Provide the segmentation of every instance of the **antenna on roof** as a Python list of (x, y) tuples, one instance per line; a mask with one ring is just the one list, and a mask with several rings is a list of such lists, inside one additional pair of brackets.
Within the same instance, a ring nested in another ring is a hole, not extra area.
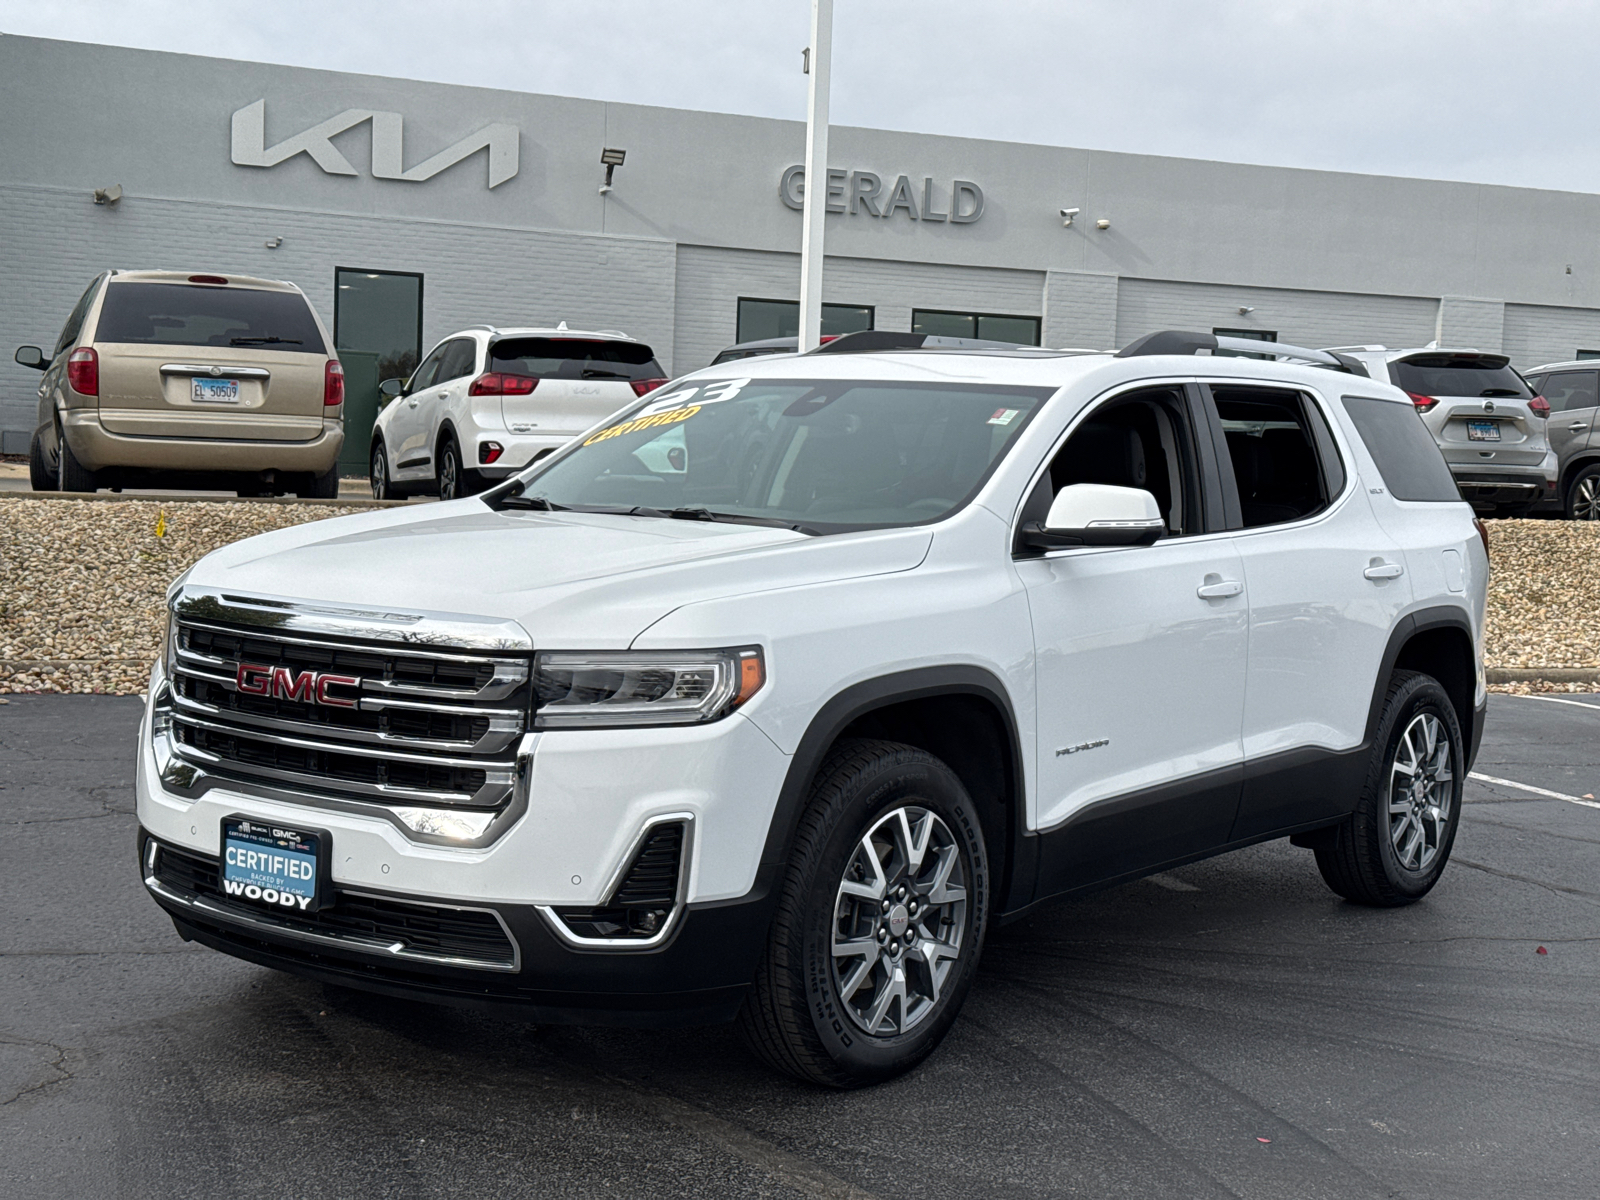
[(568, 331), (568, 324), (563, 320), (557, 325), (557, 331)]

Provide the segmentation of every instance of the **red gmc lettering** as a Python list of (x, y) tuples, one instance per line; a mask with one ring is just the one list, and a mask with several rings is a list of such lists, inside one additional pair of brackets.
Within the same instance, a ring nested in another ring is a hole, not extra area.
[(272, 668), (271, 679), (271, 690), (275, 697), (309, 703), (313, 701), (316, 684), (316, 677), (314, 672), (307, 670), (296, 676), (287, 668), (280, 666)]
[(359, 688), (360, 682), (359, 678), (327, 674), (317, 676), (315, 698), (320, 705), (355, 708), (358, 702), (354, 699), (347, 699), (328, 695), (328, 685), (336, 684)]
[(267, 695), (271, 684), (272, 669), (264, 665), (239, 663), (236, 672), (236, 689), (240, 692), (253, 695)]

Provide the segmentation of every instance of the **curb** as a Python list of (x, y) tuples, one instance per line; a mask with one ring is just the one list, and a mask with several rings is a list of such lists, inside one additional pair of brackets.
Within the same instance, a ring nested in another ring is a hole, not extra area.
[(408, 505), (409, 500), (380, 501), (367, 498), (318, 499), (291, 497), (236, 497), (198, 496), (182, 493), (148, 493), (135, 495), (111, 493), (17, 492), (0, 491), (0, 500), (49, 500), (107, 502), (158, 502), (163, 504), (180, 503), (243, 504), (270, 504), (300, 506), (383, 508)]
[(1486, 684), (1537, 683), (1561, 684), (1586, 683), (1600, 686), (1600, 668), (1568, 668), (1545, 667), (1541, 668), (1485, 668)]

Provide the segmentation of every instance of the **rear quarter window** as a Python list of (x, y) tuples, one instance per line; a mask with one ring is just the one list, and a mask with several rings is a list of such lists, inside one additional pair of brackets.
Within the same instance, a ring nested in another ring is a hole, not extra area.
[(1372, 397), (1344, 396), (1343, 404), (1377, 466), (1389, 493), (1396, 499), (1410, 501), (1461, 501), (1460, 492), (1436, 443), (1413, 406)]
[(649, 346), (637, 342), (574, 338), (507, 338), (494, 343), (490, 351), (492, 361), (487, 370), (542, 378), (640, 380), (665, 378), (665, 372), (656, 361)]
[(327, 350), (306, 298), (297, 292), (257, 290), (193, 284), (118, 282), (108, 284), (95, 332), (96, 342), (260, 349), (289, 352), (324, 354)]

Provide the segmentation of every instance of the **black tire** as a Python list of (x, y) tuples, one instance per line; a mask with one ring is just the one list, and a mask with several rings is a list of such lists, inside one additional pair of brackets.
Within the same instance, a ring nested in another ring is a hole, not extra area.
[[(983, 836), (973, 802), (955, 774), (942, 761), (915, 747), (886, 741), (852, 740), (835, 746), (819, 769), (797, 831), (766, 948), (738, 1022), (748, 1046), (773, 1068), (809, 1082), (843, 1089), (885, 1081), (914, 1067), (936, 1048), (955, 1020), (973, 979), (987, 926), (991, 885)], [(862, 874), (868, 835), (895, 828), (945, 849), (932, 862), (952, 861), (946, 876), (965, 882), (942, 893), (961, 900), (935, 901), (945, 883), (930, 891), (927, 853), (921, 874), (904, 877), (893, 869), (906, 856), (891, 832), (883, 855), (873, 852), (890, 911), (870, 896), (848, 897), (843, 890)], [(858, 959), (835, 954), (835, 938), (867, 947)], [(881, 1003), (884, 1025), (870, 1033), (867, 1024)], [(862, 980), (846, 995), (840, 973)], [(917, 992), (896, 991), (895, 973)], [(906, 893), (896, 887), (896, 878), (911, 885)], [(936, 987), (931, 983), (942, 964), (944, 973)]]
[(307, 476), (302, 484), (294, 490), (299, 498), (336, 499), (339, 494), (339, 471), (337, 462), (324, 472)]
[(76, 458), (62, 432), (58, 428), (58, 490), (63, 492), (78, 493), (95, 493), (98, 489), (98, 482), (96, 472), (83, 467)]
[(386, 450), (381, 439), (373, 442), (369, 471), (369, 476), (372, 495), (375, 500), (389, 500), (399, 498), (391, 479), (388, 464)]
[(30, 486), (34, 492), (53, 491), (58, 489), (56, 474), (51, 470), (45, 456), (41, 437), (36, 430), (30, 442), (29, 464)]
[(440, 501), (446, 501), (470, 495), (470, 485), (461, 455), (460, 447), (453, 433), (447, 432), (441, 441), (436, 460), (435, 485)]
[[(1355, 811), (1316, 852), (1317, 866), (1331, 890), (1353, 903), (1379, 907), (1397, 907), (1418, 901), (1434, 887), (1448, 862), (1459, 822), (1466, 767), (1465, 743), (1454, 707), (1441, 685), (1432, 676), (1408, 671), (1396, 671), (1387, 690), (1366, 777)], [(1437, 730), (1435, 755), (1418, 754), (1429, 720)], [(1419, 794), (1403, 782), (1420, 778), (1424, 781)], [(1404, 764), (1414, 758), (1419, 769), (1408, 776)], [(1413, 855), (1413, 839), (1421, 839)]]
[(1600, 463), (1592, 463), (1582, 468), (1574, 477), (1568, 486), (1564, 503), (1565, 517), (1570, 520), (1600, 520)]

